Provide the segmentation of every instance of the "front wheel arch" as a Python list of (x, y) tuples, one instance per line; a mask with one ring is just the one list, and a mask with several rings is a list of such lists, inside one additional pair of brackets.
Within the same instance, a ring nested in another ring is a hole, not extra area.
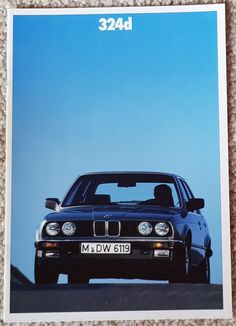
[(192, 246), (192, 234), (190, 229), (188, 229), (184, 238), (184, 242), (185, 246), (187, 246), (190, 250)]
[(211, 239), (209, 235), (207, 234), (204, 241), (204, 246), (207, 248), (211, 248)]

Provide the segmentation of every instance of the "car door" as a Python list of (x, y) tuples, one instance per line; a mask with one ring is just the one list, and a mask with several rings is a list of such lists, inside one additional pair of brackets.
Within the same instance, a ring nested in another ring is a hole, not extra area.
[[(194, 234), (192, 234), (192, 243), (193, 247), (199, 248), (200, 250), (204, 248), (205, 242), (205, 238), (208, 232), (207, 225), (204, 218), (201, 214), (201, 210), (196, 210), (188, 212), (189, 215), (191, 215), (191, 219), (194, 220)], [(187, 183), (183, 180), (180, 181), (185, 191), (188, 198), (188, 200), (194, 197)]]

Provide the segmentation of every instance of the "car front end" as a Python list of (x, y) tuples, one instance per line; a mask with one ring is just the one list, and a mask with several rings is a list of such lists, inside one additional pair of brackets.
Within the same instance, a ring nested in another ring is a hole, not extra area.
[[(171, 216), (176, 215), (176, 212), (162, 213), (158, 219), (157, 213), (151, 208), (144, 210), (148, 212), (139, 212), (139, 219), (134, 217), (137, 213), (129, 213), (130, 218), (117, 219), (115, 210), (114, 208), (112, 214), (107, 214), (107, 208), (104, 209), (104, 213), (105, 219), (87, 220), (79, 219), (79, 214), (83, 215), (80, 207), (79, 212), (74, 211), (73, 215), (77, 216), (78, 219), (68, 220), (70, 214), (60, 212), (60, 220), (56, 220), (57, 213), (51, 214), (50, 219), (44, 221), (41, 229), (40, 236), (35, 243), (36, 247), (36, 257), (38, 264), (50, 269), (53, 268), (60, 273), (69, 274), (76, 270), (82, 274), (86, 274), (91, 278), (134, 278), (157, 279), (167, 279), (173, 264), (182, 251), (183, 245), (183, 241), (175, 238), (176, 236), (173, 225), (169, 220)], [(91, 209), (91, 215), (96, 216), (96, 208)], [(122, 207), (123, 212), (126, 208), (129, 212), (130, 207)], [(99, 209), (99, 215), (101, 215), (101, 209)], [(84, 210), (88, 211), (87, 206)]]

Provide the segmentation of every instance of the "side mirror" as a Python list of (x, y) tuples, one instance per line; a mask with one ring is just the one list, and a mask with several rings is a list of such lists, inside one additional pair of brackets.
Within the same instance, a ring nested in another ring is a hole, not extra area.
[(187, 210), (190, 211), (197, 210), (203, 208), (205, 204), (204, 201), (204, 199), (200, 198), (192, 198), (194, 199), (190, 199), (187, 203)]
[(58, 198), (47, 198), (45, 202), (45, 207), (56, 211), (57, 210), (58, 210), (60, 202)]

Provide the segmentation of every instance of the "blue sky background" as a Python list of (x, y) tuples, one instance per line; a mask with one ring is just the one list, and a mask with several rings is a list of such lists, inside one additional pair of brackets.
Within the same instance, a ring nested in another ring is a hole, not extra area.
[[(75, 178), (81, 173), (94, 171), (127, 170), (159, 171), (179, 174), (187, 180), (196, 196), (205, 198), (206, 206), (202, 211), (208, 222), (210, 229), (214, 254), (212, 258), (212, 283), (222, 283), (222, 271), (219, 154), (217, 55), (217, 21), (216, 12), (144, 14), (120, 15), (92, 15), (14, 16), (13, 79), (13, 153), (12, 170), (13, 174), (12, 193), (12, 263), (23, 271), (33, 281), (34, 249), (35, 232), (42, 219), (49, 211), (44, 206), (44, 199), (49, 196), (62, 198)], [(98, 28), (98, 20), (102, 17), (126, 17), (133, 16), (133, 31), (100, 32)]]

